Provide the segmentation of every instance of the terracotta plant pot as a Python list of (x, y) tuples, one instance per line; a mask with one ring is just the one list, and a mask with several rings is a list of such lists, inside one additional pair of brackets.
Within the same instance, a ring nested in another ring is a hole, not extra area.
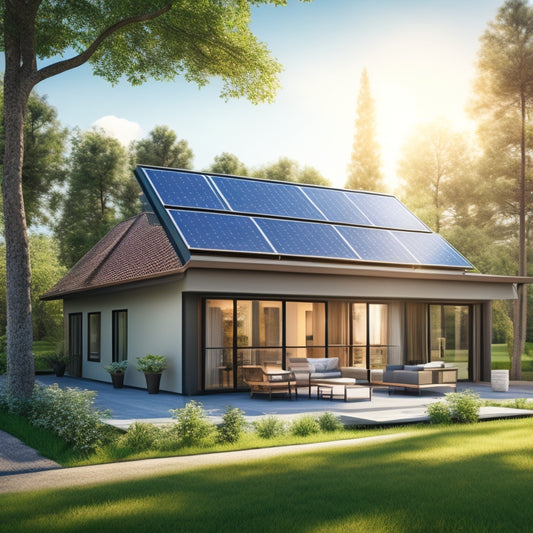
[(161, 377), (161, 373), (155, 374), (153, 374), (145, 373), (145, 377), (147, 385), (147, 389), (149, 394), (155, 394), (159, 393), (159, 389)]

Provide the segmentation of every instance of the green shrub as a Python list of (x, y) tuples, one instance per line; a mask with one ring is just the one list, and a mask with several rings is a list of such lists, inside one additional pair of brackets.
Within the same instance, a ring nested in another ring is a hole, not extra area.
[(109, 417), (109, 413), (95, 409), (94, 402), (97, 393), (92, 391), (68, 388), (60, 389), (58, 384), (47, 387), (36, 386), (31, 398), (28, 419), (34, 425), (51, 430), (68, 443), (72, 444), (75, 449), (82, 451), (90, 451), (101, 445), (104, 426), (102, 418)]
[(428, 406), (427, 411), (430, 418), (431, 423), (436, 424), (450, 424), (452, 420), (450, 411), (449, 407), (447, 403), (443, 401), (439, 401), (433, 403)]
[(448, 423), (452, 422), (463, 423), (473, 423), (477, 422), (480, 408), (482, 403), (478, 394), (466, 389), (464, 392), (447, 393), (444, 402), (435, 402), (428, 407), (427, 412), (432, 423)]
[(319, 426), (321, 431), (328, 432), (333, 432), (339, 430), (343, 428), (343, 424), (341, 423), (340, 418), (333, 414), (334, 413), (326, 412), (317, 417), (317, 422)]
[(0, 352), (0, 375), (4, 374), (7, 370), (7, 358), (5, 353), (4, 352)]
[(119, 447), (128, 448), (135, 451), (142, 451), (147, 450), (153, 447), (159, 436), (160, 431), (154, 424), (139, 422), (134, 422), (129, 428), (127, 432), (120, 438), (118, 443)]
[(172, 417), (177, 420), (174, 428), (177, 433), (179, 439), (184, 446), (191, 446), (200, 444), (204, 440), (211, 436), (215, 430), (215, 425), (208, 421), (205, 411), (201, 403), (192, 400), (186, 404), (184, 408), (171, 410)]
[(293, 422), (291, 426), (291, 433), (297, 436), (305, 437), (320, 432), (320, 427), (317, 421), (310, 415), (304, 415), (298, 419)]
[(452, 420), (461, 423), (473, 423), (477, 422), (481, 404), (478, 394), (470, 390), (466, 390), (463, 392), (450, 393), (446, 395), (446, 400), (449, 404)]
[(270, 439), (285, 434), (287, 430), (286, 425), (283, 421), (278, 418), (271, 415), (266, 417), (262, 418), (254, 423), (255, 430), (259, 437), (266, 439)]
[(237, 408), (236, 408), (227, 405), (225, 413), (223, 416), (223, 424), (217, 429), (217, 441), (221, 443), (230, 443), (237, 442), (239, 439), (246, 426), (246, 422), (243, 411)]

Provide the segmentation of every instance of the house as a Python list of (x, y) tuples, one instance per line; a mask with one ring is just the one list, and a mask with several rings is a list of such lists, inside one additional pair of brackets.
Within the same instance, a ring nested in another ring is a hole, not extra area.
[(271, 363), (284, 367), (290, 357), (339, 357), (340, 365), (381, 369), (387, 364), (441, 361), (457, 365), (460, 379), (474, 381), (490, 380), (492, 300), (516, 299), (518, 284), (532, 281), (528, 278), (481, 275), (473, 271), (473, 265), (440, 236), (436, 235), (392, 195), (143, 166), (135, 170), (149, 210), (116, 226), (41, 298), (63, 299), (66, 341), (72, 361), (71, 374), (101, 381), (111, 381), (103, 367), (111, 361), (130, 360), (125, 385), (145, 387), (144, 377), (134, 370), (136, 358), (150, 352), (167, 356), (170, 364), (161, 381), (161, 389), (188, 395), (244, 389), (242, 365)]

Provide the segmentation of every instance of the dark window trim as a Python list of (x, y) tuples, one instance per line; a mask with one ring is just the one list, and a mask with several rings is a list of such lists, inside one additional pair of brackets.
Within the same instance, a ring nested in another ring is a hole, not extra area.
[[(101, 312), (89, 312), (87, 315), (87, 332), (88, 330), (87, 339), (87, 360), (93, 362), (100, 362), (101, 358)], [(99, 321), (98, 332), (98, 352), (91, 352), (91, 316), (98, 316)]]
[[(127, 342), (128, 336), (128, 311), (129, 310), (125, 309), (112, 310), (112, 362), (118, 362), (128, 359), (128, 346)], [(118, 324), (118, 318), (120, 313), (126, 313), (126, 343), (125, 350), (126, 357), (119, 359), (118, 353), (119, 349), (119, 341), (117, 336)]]

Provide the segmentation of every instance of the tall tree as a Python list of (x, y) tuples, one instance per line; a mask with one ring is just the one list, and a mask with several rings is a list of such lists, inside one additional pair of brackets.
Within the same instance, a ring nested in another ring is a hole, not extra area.
[(31, 273), (22, 186), (22, 172), (24, 148), (23, 131), (30, 93), (42, 81), (78, 67), (88, 62), (96, 74), (113, 83), (124, 77), (133, 84), (141, 84), (148, 79), (171, 80), (180, 75), (202, 87), (214, 76), (222, 79), (222, 97), (246, 97), (255, 103), (272, 100), (278, 86), (279, 64), (271, 58), (265, 45), (257, 40), (250, 30), (250, 5), (267, 4), (285, 5), (287, 0), (180, 0), (141, 0), (118, 2), (91, 2), (87, 0), (9, 0), (0, 4), (0, 46), (5, 55), (4, 92), (4, 159), (2, 187), (6, 250), (8, 339), (7, 350), (9, 393), (21, 399), (29, 398), (33, 389), (34, 373), (32, 352)]
[(356, 111), (355, 131), (351, 159), (348, 169), (348, 177), (345, 188), (375, 191), (384, 191), (385, 187), (382, 170), (381, 149), (377, 139), (377, 129), (375, 101), (371, 94), (368, 74), (366, 68), (362, 72)]
[(192, 169), (193, 153), (186, 140), (182, 139), (178, 140), (175, 132), (166, 126), (157, 126), (149, 133), (149, 137), (133, 143), (133, 156), (136, 164), (160, 166), (187, 169)]
[[(475, 111), (480, 119), (509, 117), (516, 116), (519, 126), (519, 142), (517, 151), (520, 163), (516, 179), (515, 195), (518, 208), (518, 223), (519, 227), (518, 244), (518, 275), (523, 276), (527, 275), (527, 208), (526, 189), (527, 157), (526, 129), (533, 102), (533, 9), (528, 4), (527, 0), (507, 0), (501, 8), (482, 36), (477, 65), (478, 74), (475, 84), (476, 97)], [(527, 298), (526, 285), (520, 284), (518, 288), (518, 297), (514, 309), (514, 335), (511, 379), (521, 379), (521, 357), (525, 346), (527, 322)]]
[(214, 161), (209, 168), (210, 172), (234, 175), (246, 176), (248, 173), (247, 167), (240, 161), (236, 155), (224, 152), (219, 155), (214, 157)]
[(278, 161), (264, 165), (253, 172), (253, 176), (263, 179), (282, 181), (287, 181), (320, 185), (330, 185), (330, 182), (315, 168), (308, 166), (301, 168), (296, 161), (286, 157), (280, 157)]
[(121, 183), (128, 179), (126, 152), (118, 140), (96, 130), (90, 130), (74, 138), (68, 173), (68, 187), (65, 195), (62, 216), (56, 227), (56, 233), (60, 251), (60, 259), (63, 265), (70, 268), (118, 222), (117, 198), (122, 188)]
[(398, 165), (398, 173), (404, 183), (402, 195), (406, 204), (427, 224), (438, 233), (453, 223), (465, 223), (471, 214), (480, 187), (475, 186), (474, 162), (472, 158), (473, 148), (464, 135), (454, 131), (448, 123), (443, 121), (435, 121), (431, 123), (418, 125), (411, 134), (402, 148), (402, 155)]
[[(47, 103), (46, 98), (32, 91), (28, 101), (28, 108), (24, 123), (24, 157), (22, 173), (24, 202), (27, 224), (30, 225), (36, 223), (45, 224), (49, 222), (50, 201), (55, 186), (62, 183), (64, 179), (64, 157), (65, 145), (68, 133), (67, 129), (62, 127), (57, 118), (57, 111)], [(3, 100), (3, 87), (1, 87), (0, 100)], [(0, 156), (3, 160), (3, 149)], [(0, 124), (4, 123), (0, 116)]]

